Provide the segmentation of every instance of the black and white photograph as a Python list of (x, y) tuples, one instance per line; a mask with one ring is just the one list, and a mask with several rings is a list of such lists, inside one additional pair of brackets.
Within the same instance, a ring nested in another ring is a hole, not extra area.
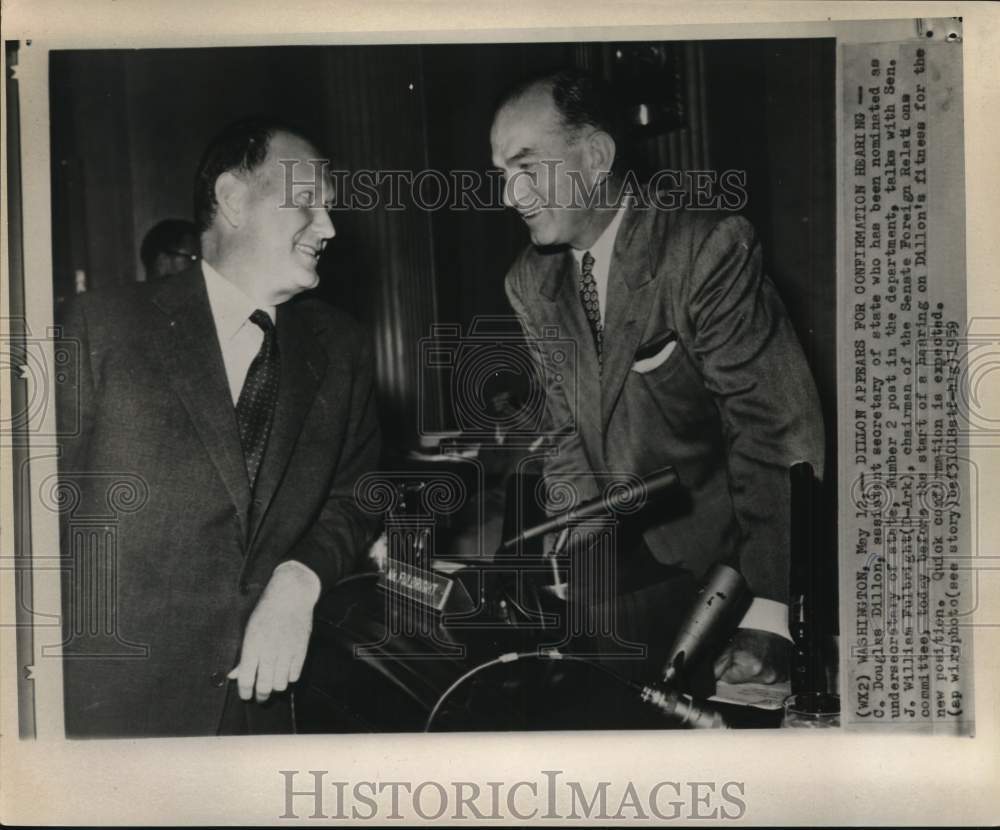
[[(967, 75), (985, 49), (968, 17), (939, 8), (933, 14), (692, 26), (479, 27), (382, 25), (337, 33), (328, 9), (317, 29), (193, 28), (191, 20), (136, 36), (5, 35), (4, 466), (12, 471), (4, 561), (4, 753), (62, 769), (130, 758), (137, 783), (162, 760), (190, 780), (163, 792), (171, 822), (443, 821), (648, 823), (714, 821), (857, 823), (873, 798), (886, 821), (912, 816), (879, 788), (898, 787), (910, 764), (988, 757), (996, 726), (989, 666), (1000, 619), (989, 513), (999, 305), (976, 289), (983, 180), (969, 135), (973, 102), (998, 102), (995, 81)], [(73, 814), (55, 803), (3, 808), (37, 822), (157, 821), (140, 805), (113, 813), (114, 794)], [(858, 787), (858, 805), (808, 820), (811, 802), (833, 803), (825, 782)], [(231, 800), (254, 789), (231, 813), (205, 802), (194, 768)], [(948, 821), (995, 814), (995, 804), (969, 803)], [(919, 798), (948, 789), (937, 765)], [(881, 751), (896, 770), (876, 787)], [(988, 763), (962, 785), (981, 793)], [(247, 765), (243, 784), (223, 758)], [(874, 754), (857, 766), (848, 745)]]
[[(725, 720), (710, 704), (716, 681), (786, 685), (791, 671), (791, 475), (824, 534), (798, 540), (798, 559), (825, 572), (804, 613), (817, 654), (800, 655), (804, 695), (828, 695), (823, 637), (834, 633), (825, 603), (836, 591), (834, 514), (808, 494), (827, 466), (825, 447), (835, 443), (835, 408), (823, 417), (816, 380), (823, 372), (832, 398), (834, 256), (833, 41), (521, 44), (52, 52), (53, 204), (66, 213), (53, 228), (54, 296), (73, 368), (59, 388), (66, 529), (63, 645), (67, 736), (227, 735), (230, 729), (389, 731), (431, 728), (670, 728)], [(124, 502), (101, 537), (87, 520), (118, 498)], [(775, 717), (733, 711), (747, 725), (776, 725)], [(234, 76), (242, 77), (243, 97), (227, 93)], [(759, 66), (733, 84), (736, 66)], [(565, 516), (547, 535), (534, 529)]]

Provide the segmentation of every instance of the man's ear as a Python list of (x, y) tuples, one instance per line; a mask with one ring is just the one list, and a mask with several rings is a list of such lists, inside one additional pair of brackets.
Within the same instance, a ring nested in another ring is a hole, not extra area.
[(616, 150), (616, 143), (610, 134), (602, 130), (597, 130), (589, 136), (587, 143), (591, 166), (600, 181), (609, 175), (614, 163)]
[(217, 212), (227, 224), (234, 228), (239, 227), (245, 215), (245, 206), (249, 185), (245, 180), (229, 171), (226, 171), (219, 175), (215, 183), (214, 189), (218, 207)]

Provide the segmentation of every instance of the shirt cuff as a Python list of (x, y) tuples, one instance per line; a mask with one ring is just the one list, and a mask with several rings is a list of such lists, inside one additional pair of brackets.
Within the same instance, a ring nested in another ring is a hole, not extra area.
[(757, 597), (756, 596), (742, 619), (738, 627), (762, 630), (775, 634), (791, 641), (788, 623), (788, 608), (786, 604), (773, 600)]

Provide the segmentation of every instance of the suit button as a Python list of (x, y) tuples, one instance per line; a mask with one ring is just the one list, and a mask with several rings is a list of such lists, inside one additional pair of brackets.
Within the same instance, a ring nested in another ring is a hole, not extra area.
[(240, 581), (239, 586), (239, 590), (241, 594), (245, 595), (249, 595), (249, 588), (248, 583), (244, 581)]
[(226, 674), (220, 671), (212, 672), (210, 679), (213, 686), (220, 688), (226, 684)]

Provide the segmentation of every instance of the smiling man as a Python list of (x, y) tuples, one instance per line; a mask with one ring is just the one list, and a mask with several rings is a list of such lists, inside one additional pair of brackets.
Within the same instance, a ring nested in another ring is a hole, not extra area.
[[(79, 342), (81, 361), (58, 409), (66, 431), (79, 427), (63, 447), (62, 482), (80, 495), (63, 531), (64, 556), (73, 563), (64, 580), (64, 664), (66, 729), (69, 736), (203, 735), (291, 730), (286, 690), (299, 676), (308, 646), (314, 605), (324, 589), (350, 570), (375, 530), (352, 499), (355, 480), (376, 465), (379, 445), (369, 341), (354, 321), (314, 299), (292, 299), (318, 284), (317, 261), (335, 231), (327, 212), (330, 188), (314, 144), (278, 122), (256, 119), (232, 124), (210, 144), (197, 171), (194, 200), (204, 260), (171, 279), (117, 293), (83, 295), (67, 317), (64, 336)], [(129, 481), (136, 497), (114, 517), (106, 543), (84, 546), (72, 523), (81, 515), (106, 515), (110, 489)], [(111, 621), (108, 630), (96, 632), (85, 622), (96, 613)]]
[[(677, 468), (688, 503), (671, 505), (629, 527), (615, 559), (622, 636), (648, 647), (647, 673), (663, 667), (656, 660), (669, 645), (670, 586), (678, 579), (700, 579), (715, 561), (740, 568), (756, 598), (742, 626), (715, 664), (716, 675), (731, 682), (780, 680), (788, 670), (789, 493), (788, 467), (807, 460), (822, 474), (823, 434), (817, 395), (801, 349), (773, 284), (763, 273), (761, 251), (751, 226), (741, 217), (708, 211), (662, 210), (646, 192), (629, 192), (621, 175), (612, 96), (600, 81), (570, 68), (524, 82), (507, 94), (495, 113), (490, 137), (493, 162), (506, 176), (505, 202), (524, 219), (532, 241), (506, 274), (506, 292), (530, 340), (539, 344), (545, 371), (550, 428), (567, 434), (556, 455), (547, 460), (546, 476), (573, 483), (581, 500), (597, 495), (595, 481), (619, 473), (645, 475), (668, 465)], [(557, 363), (553, 339), (540, 336), (553, 328), (577, 344), (575, 361)]]

